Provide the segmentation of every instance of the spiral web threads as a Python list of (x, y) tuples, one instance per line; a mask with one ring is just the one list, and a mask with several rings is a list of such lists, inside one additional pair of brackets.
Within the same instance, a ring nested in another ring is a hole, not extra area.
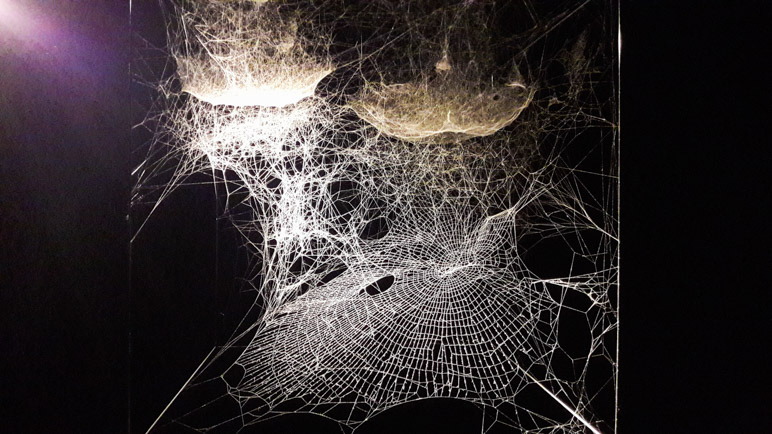
[[(253, 256), (256, 320), (235, 330), (230, 346), (240, 348), (228, 372), (196, 372), (224, 383), (224, 397), (239, 404), (239, 416), (210, 421), (201, 431), (237, 419), (243, 427), (287, 413), (305, 412), (322, 415), (352, 430), (395, 405), (431, 398), (456, 398), (497, 410), (497, 423), (527, 432), (603, 432), (613, 430), (617, 332), (616, 139), (609, 26), (611, 6), (578, 4), (535, 6), (528, 2), (375, 2), (351, 7), (342, 2), (198, 1), (174, 4), (170, 28), (170, 52), (177, 74), (161, 85), (162, 103), (145, 124), (155, 126), (156, 135), (137, 185), (149, 184), (154, 174), (173, 163), (174, 175), (156, 195), (159, 202), (191, 173), (213, 171), (217, 183), (225, 186), (233, 218)], [(518, 33), (495, 32), (499, 15), (525, 17)], [(361, 26), (358, 42), (339, 35), (342, 21)], [(586, 28), (558, 37), (558, 29)], [(179, 423), (197, 409), (165, 423)]]

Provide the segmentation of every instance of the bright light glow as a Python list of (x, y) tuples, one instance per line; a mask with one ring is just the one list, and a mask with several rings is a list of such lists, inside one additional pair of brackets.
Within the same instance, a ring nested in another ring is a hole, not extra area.
[(0, 25), (6, 30), (16, 30), (20, 28), (28, 27), (30, 20), (26, 12), (21, 9), (17, 4), (11, 0), (0, 0)]
[(11, 0), (0, 0), (0, 31), (7, 32), (23, 40), (45, 40), (51, 37), (53, 27), (50, 22), (40, 15), (35, 14), (27, 8), (20, 6), (17, 1)]
[[(182, 83), (182, 90), (205, 102), (215, 105), (280, 107), (296, 103), (305, 98), (313, 96), (318, 83), (333, 71), (332, 67), (324, 65), (314, 65), (305, 68), (297, 65), (282, 65), (268, 69), (261, 69), (258, 74), (248, 65), (234, 65), (224, 66), (222, 62), (212, 63), (208, 66), (202, 66), (203, 62), (183, 57), (177, 59), (178, 69)], [(245, 68), (244, 72), (238, 69)]]

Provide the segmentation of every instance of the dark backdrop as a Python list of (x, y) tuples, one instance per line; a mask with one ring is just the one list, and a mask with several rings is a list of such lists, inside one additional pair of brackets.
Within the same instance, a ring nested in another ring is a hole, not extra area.
[(128, 99), (128, 2), (115, 2), (3, 0), (0, 4), (0, 311), (0, 382), (0, 429), (7, 432), (123, 432), (128, 419), (126, 403), (128, 387), (128, 233), (125, 220), (130, 183), (127, 157), (129, 136)]
[[(177, 249), (165, 252), (162, 247), (130, 255), (128, 246), (131, 151), (132, 96), (129, 85), (130, 36), (128, 2), (8, 0), (0, 3), (0, 331), (0, 419), (6, 432), (128, 432), (141, 432), (205, 354), (205, 342), (189, 330), (215, 330), (216, 318), (207, 317), (207, 297), (181, 297), (228, 275), (214, 268), (218, 259), (194, 254), (215, 244), (215, 197), (208, 191), (179, 191), (160, 220), (182, 221), (180, 232), (170, 233), (151, 227), (146, 235), (172, 238)], [(772, 17), (768, 1), (750, 1), (730, 8), (716, 2), (626, 1), (622, 8), (622, 273), (619, 432), (762, 432), (772, 430), (772, 417), (768, 411), (770, 314), (767, 303), (770, 236), (766, 205), (770, 198), (768, 137), (769, 101), (767, 24)], [(479, 425), (461, 420), (458, 412), (413, 411), (406, 407), (380, 428), (385, 432), (414, 427), (419, 433), (441, 428), (447, 432), (465, 432)], [(154, 1), (134, 2), (134, 26), (152, 34), (161, 21)], [(131, 286), (131, 268), (149, 267), (153, 280)], [(28, 20), (9, 21), (7, 3), (25, 11)], [(160, 311), (142, 300), (168, 296)], [(129, 263), (136, 257), (146, 258), (147, 265)], [(185, 285), (169, 283), (183, 277)]]

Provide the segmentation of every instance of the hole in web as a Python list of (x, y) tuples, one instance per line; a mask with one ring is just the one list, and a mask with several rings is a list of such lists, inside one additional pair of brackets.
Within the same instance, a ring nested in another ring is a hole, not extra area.
[(380, 217), (370, 221), (364, 225), (358, 236), (363, 240), (374, 240), (382, 238), (388, 233), (389, 229), (389, 220), (385, 217)]
[(371, 283), (359, 293), (366, 293), (371, 296), (374, 296), (383, 292), (387, 290), (392, 287), (395, 279), (394, 276), (389, 275), (381, 278), (376, 281)]

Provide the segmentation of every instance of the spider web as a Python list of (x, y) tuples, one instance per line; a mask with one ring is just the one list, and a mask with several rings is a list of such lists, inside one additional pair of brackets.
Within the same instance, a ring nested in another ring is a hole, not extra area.
[(614, 6), (587, 2), (379, 1), (360, 4), (332, 1), (221, 1), (168, 3), (170, 76), (157, 85), (159, 101), (141, 125), (154, 133), (143, 164), (137, 168), (134, 207), (146, 207), (146, 220), (171, 192), (196, 173), (208, 172), (226, 199), (226, 215), (241, 234), (252, 264), (246, 274), (254, 299), (227, 343), (214, 349), (177, 396), (216, 381), (223, 386), (217, 399), (231, 400), (238, 408), (235, 415), (196, 416), (209, 404), (161, 415), (150, 430), (177, 425), (196, 431), (237, 430), (285, 414), (306, 412), (332, 419), (346, 429), (356, 429), (376, 415), (400, 404), (432, 398), (455, 398), (496, 410), (496, 423), (526, 432), (601, 432), (615, 429), (617, 307), (617, 151), (614, 62)]

